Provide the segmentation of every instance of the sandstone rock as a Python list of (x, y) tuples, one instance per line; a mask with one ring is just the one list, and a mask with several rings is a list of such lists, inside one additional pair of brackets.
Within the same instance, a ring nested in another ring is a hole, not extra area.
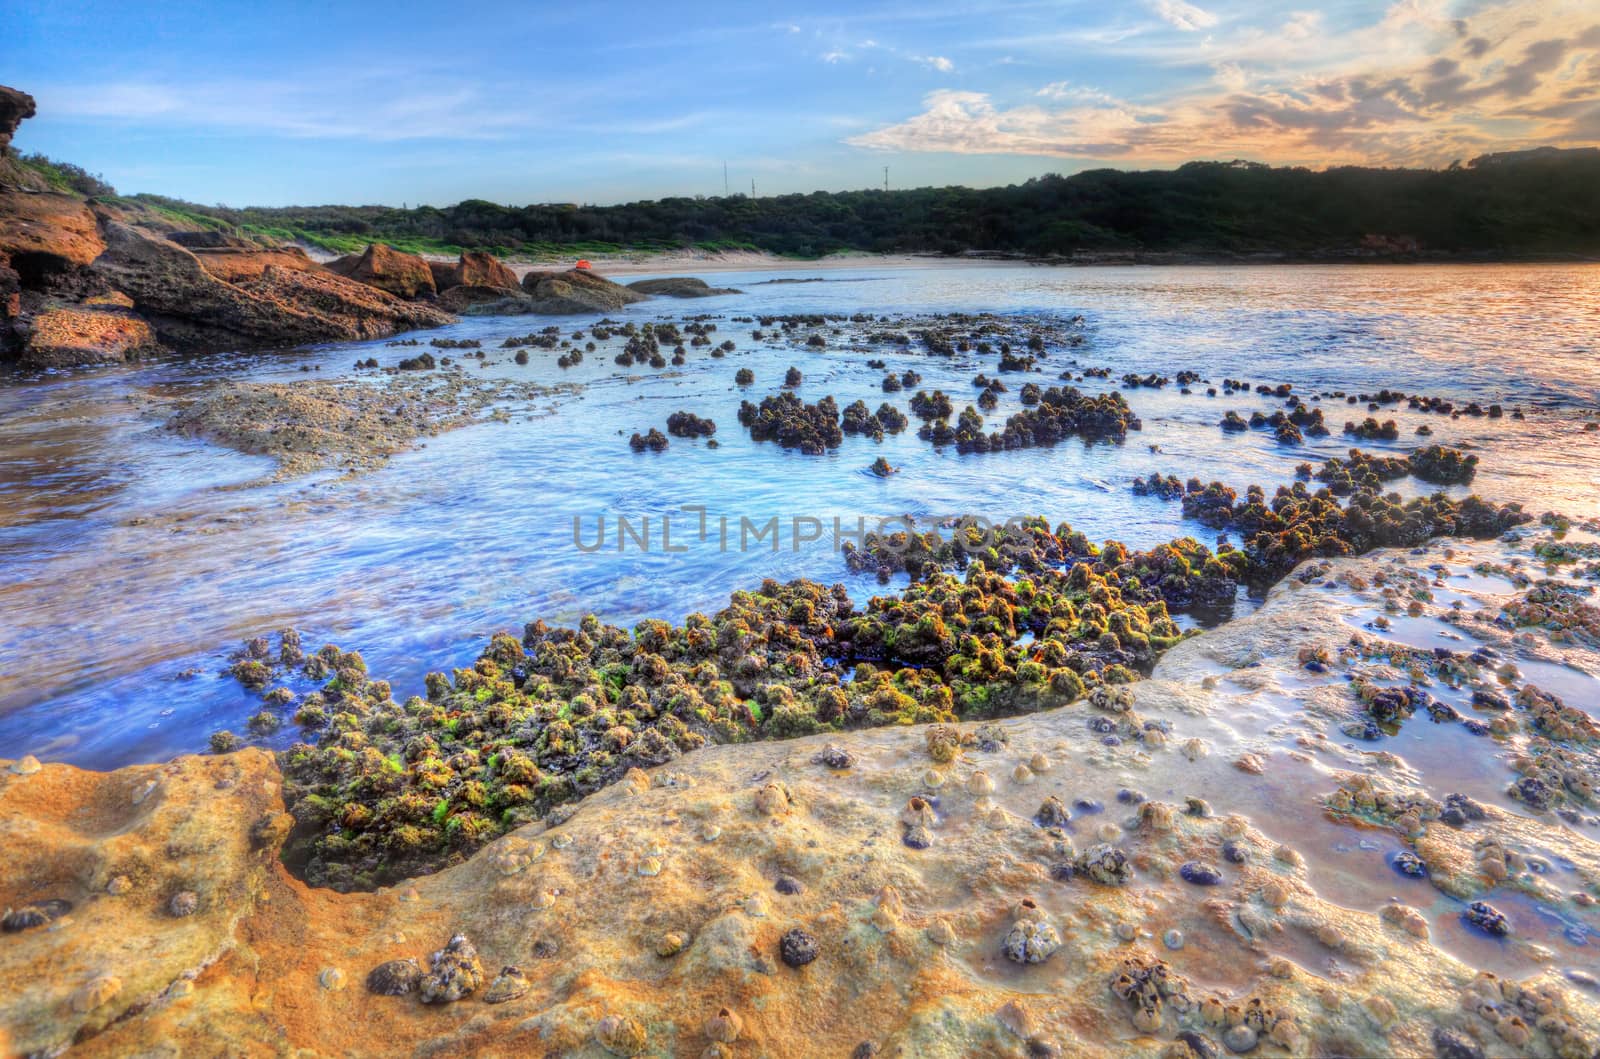
[(36, 112), (36, 103), (31, 95), (11, 87), (0, 85), (0, 153), (9, 147), (12, 136), (21, 122), (34, 116)]
[(645, 295), (586, 270), (573, 269), (565, 272), (530, 272), (523, 277), (522, 288), (535, 303), (537, 312), (551, 314), (568, 314), (610, 311), (645, 299)]
[(149, 323), (131, 311), (113, 305), (101, 306), (53, 307), (35, 315), (26, 331), (19, 358), (23, 364), (34, 367), (62, 367), (117, 363), (160, 352), (162, 347)]
[(82, 200), (69, 195), (47, 192), (0, 190), (0, 259), (9, 259), (9, 267), (18, 273), (24, 288), (45, 286), (61, 275), (90, 264), (105, 248), (92, 213)]
[(461, 254), (455, 277), (457, 285), (497, 287), (515, 289), (518, 283), (515, 273), (492, 255), (484, 252), (469, 252)]
[(430, 264), (419, 256), (399, 251), (385, 244), (375, 243), (369, 245), (363, 253), (347, 255), (327, 264), (327, 269), (338, 274), (378, 288), (402, 298), (413, 299), (426, 294), (434, 294), (437, 289)]
[(428, 262), (429, 267), (436, 289), (441, 293), (453, 287), (462, 286), (492, 287), (515, 291), (518, 285), (515, 273), (492, 255), (484, 252), (468, 251), (462, 253), (457, 263)]
[(662, 278), (642, 280), (627, 284), (628, 288), (644, 295), (661, 295), (682, 298), (692, 298), (743, 293), (737, 289), (711, 287), (706, 281), (693, 277), (666, 277)]
[(237, 283), (259, 279), (269, 266), (296, 271), (316, 271), (319, 267), (298, 247), (291, 246), (268, 249), (253, 244), (247, 247), (201, 248), (192, 251), (208, 273), (226, 282)]
[(325, 272), (266, 265), (259, 276), (233, 284), (213, 276), (194, 253), (167, 240), (157, 238), (129, 225), (108, 219), (104, 222), (107, 250), (94, 262), (93, 270), (113, 287), (129, 295), (141, 313), (151, 320), (163, 341), (180, 349), (203, 349), (229, 345), (252, 347), (380, 337), (402, 329), (443, 325), (451, 317), (431, 307), (404, 302), (372, 287)]
[[(6, 805), (4, 832), (16, 844), (0, 864), (0, 906), (12, 906), (43, 892), (73, 901), (72, 917), (53, 928), (7, 935), (0, 970), (6, 988), (0, 1002), (0, 1026), (7, 1054), (52, 1054), (111, 1027), (122, 1016), (158, 1001), (174, 982), (220, 958), (233, 947), (235, 927), (262, 888), (273, 861), (254, 850), (233, 814), (249, 818), (276, 804), (276, 771), (270, 753), (249, 749), (230, 756), (183, 758), (165, 766), (142, 766), (99, 775), (52, 763), (33, 776), (0, 775), (0, 797)], [(160, 894), (202, 883), (217, 901), (183, 920), (171, 919), (159, 899), (111, 898), (102, 894), (108, 881), (119, 873), (136, 879), (141, 893)], [(163, 796), (134, 805), (128, 791), (159, 776), (164, 784)]]
[(40, 174), (7, 156), (12, 136), (21, 122), (33, 116), (37, 110), (32, 96), (13, 88), (0, 85), (0, 189), (7, 188), (40, 191), (50, 191), (49, 182)]

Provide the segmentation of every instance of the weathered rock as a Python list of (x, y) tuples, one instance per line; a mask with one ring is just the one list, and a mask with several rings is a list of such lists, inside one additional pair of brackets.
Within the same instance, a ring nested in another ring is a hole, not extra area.
[(36, 102), (31, 95), (11, 87), (0, 85), (0, 153), (9, 147), (13, 134), (22, 121), (34, 116), (36, 112)]
[(474, 285), (455, 285), (440, 294), (437, 303), (440, 308), (459, 315), (510, 315), (530, 313), (536, 311), (532, 301), (515, 289)]
[(645, 299), (645, 295), (586, 270), (573, 269), (565, 272), (529, 272), (522, 278), (522, 288), (536, 304), (538, 313), (567, 314), (610, 311)]
[(0, 259), (8, 259), (10, 268), (18, 272), (23, 288), (44, 288), (64, 274), (90, 264), (105, 248), (93, 214), (83, 200), (64, 194), (0, 189)]
[(380, 337), (406, 328), (436, 326), (449, 322), (451, 317), (432, 307), (405, 302), (374, 288), (322, 271), (306, 271), (269, 266), (256, 278), (235, 284), (213, 277), (194, 253), (167, 240), (154, 237), (134, 227), (108, 218), (104, 224), (107, 247), (91, 268), (110, 285), (130, 296), (141, 314), (150, 319), (162, 340), (180, 349), (204, 349), (230, 345), (250, 347)]
[(474, 251), (462, 252), (457, 263), (427, 262), (436, 290), (441, 293), (456, 286), (472, 286), (500, 288), (506, 290), (517, 290), (518, 282), (515, 273), (490, 253)]
[(313, 271), (319, 268), (299, 247), (292, 246), (269, 248), (251, 245), (243, 247), (195, 248), (193, 252), (206, 271), (215, 277), (229, 283), (238, 283), (260, 279), (269, 267), (298, 271)]
[(161, 352), (162, 347), (148, 322), (126, 308), (84, 305), (50, 308), (35, 315), (26, 329), (19, 358), (23, 364), (34, 367), (63, 367), (118, 363)]
[(394, 373), (377, 382), (305, 378), (283, 383), (235, 383), (211, 387), (189, 399), (178, 400), (166, 428), (193, 437), (201, 437), (246, 453), (271, 456), (278, 462), (282, 478), (338, 465), (351, 475), (380, 465), (387, 457), (410, 448), (420, 439), (491, 418), (494, 409), (513, 399), (528, 402), (547, 397), (551, 391), (530, 382), (503, 384), (452, 373), (407, 372)]
[(36, 102), (30, 94), (0, 84), (0, 188), (17, 188), (31, 190), (48, 190), (48, 184), (44, 179), (30, 169), (19, 164), (7, 155), (12, 136), (21, 122), (36, 114)]
[(420, 256), (399, 251), (385, 244), (375, 243), (369, 245), (363, 253), (347, 255), (328, 263), (325, 267), (335, 273), (381, 289), (402, 298), (411, 299), (436, 293), (437, 288), (429, 263)]
[(656, 296), (668, 296), (682, 298), (692, 298), (743, 293), (737, 289), (712, 287), (706, 281), (693, 277), (665, 277), (636, 281), (627, 285), (628, 288), (641, 294)]
[(462, 253), (457, 268), (456, 277), (457, 285), (498, 287), (514, 289), (519, 285), (515, 272), (490, 253), (469, 251)]
[[(281, 809), (276, 768), (269, 753), (246, 749), (230, 756), (181, 758), (165, 766), (139, 766), (101, 775), (52, 764), (29, 776), (0, 772), (0, 800), (7, 806), (0, 829), (13, 846), (0, 865), (0, 908), (52, 901), (71, 902), (70, 916), (47, 927), (7, 935), (0, 956), (0, 980), (7, 984), (0, 1002), (0, 1050), (7, 1054), (53, 1054), (79, 1039), (85, 1042), (127, 1013), (158, 1001), (185, 974), (212, 964), (233, 949), (235, 928), (277, 868), (274, 855), (255, 849), (240, 821), (259, 817), (269, 806)], [(190, 890), (199, 883), (210, 897), (194, 915), (172, 919), (164, 895)], [(145, 898), (105, 896), (106, 884), (119, 874), (131, 878)], [(134, 803), (133, 793), (158, 780), (159, 794)]]

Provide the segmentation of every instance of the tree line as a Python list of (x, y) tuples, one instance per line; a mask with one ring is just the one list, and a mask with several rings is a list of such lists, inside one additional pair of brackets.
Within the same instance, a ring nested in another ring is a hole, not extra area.
[(805, 258), (841, 251), (945, 253), (980, 252), (1037, 256), (1113, 251), (1248, 255), (1262, 253), (1313, 256), (1353, 253), (1469, 255), (1499, 257), (1600, 254), (1600, 149), (1543, 149), (1482, 157), (1443, 169), (1337, 167), (1321, 171), (1248, 162), (1192, 162), (1171, 170), (1127, 171), (1100, 168), (1065, 176), (1052, 174), (1000, 188), (935, 187), (892, 191), (871, 190), (766, 196), (678, 197), (611, 205), (544, 204), (515, 207), (472, 199), (447, 207), (324, 206), (269, 208), (208, 207), (148, 197), (242, 229), (302, 237), (344, 247), (366, 241), (492, 249), (503, 253), (577, 246), (664, 247), (699, 245), (742, 246)]

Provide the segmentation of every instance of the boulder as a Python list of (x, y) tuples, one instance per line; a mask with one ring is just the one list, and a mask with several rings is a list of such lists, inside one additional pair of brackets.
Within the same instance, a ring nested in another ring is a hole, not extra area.
[(457, 263), (429, 262), (429, 267), (437, 290), (441, 293), (453, 287), (462, 286), (492, 287), (515, 291), (519, 285), (515, 273), (492, 255), (484, 252), (462, 252)]
[(693, 277), (668, 277), (636, 281), (627, 285), (629, 289), (645, 295), (662, 295), (681, 298), (692, 298), (743, 293), (737, 289), (712, 287), (703, 280)]
[(535, 303), (534, 311), (549, 314), (568, 314), (609, 311), (646, 299), (645, 295), (587, 270), (575, 269), (561, 272), (530, 272), (523, 277), (522, 288)]
[(324, 266), (332, 272), (386, 291), (399, 297), (411, 299), (436, 293), (437, 287), (430, 264), (418, 255), (402, 252), (383, 244), (373, 243), (361, 254), (346, 255)]
[(483, 286), (515, 289), (519, 286), (516, 274), (493, 255), (483, 252), (463, 252), (457, 267), (456, 284), (461, 285)]
[(93, 263), (93, 270), (110, 286), (129, 295), (140, 312), (152, 321), (163, 341), (181, 350), (292, 345), (308, 342), (380, 337), (407, 328), (441, 326), (453, 318), (431, 307), (405, 302), (377, 289), (322, 270), (287, 268), (269, 264), (256, 276), (232, 284), (211, 274), (192, 251), (117, 221), (105, 221), (106, 251)]
[(81, 199), (65, 194), (0, 189), (0, 260), (18, 273), (24, 288), (48, 286), (59, 277), (91, 263), (105, 248), (93, 214)]
[(32, 367), (68, 367), (117, 363), (164, 351), (149, 323), (128, 309), (111, 304), (51, 307), (35, 314), (22, 339), (19, 361)]

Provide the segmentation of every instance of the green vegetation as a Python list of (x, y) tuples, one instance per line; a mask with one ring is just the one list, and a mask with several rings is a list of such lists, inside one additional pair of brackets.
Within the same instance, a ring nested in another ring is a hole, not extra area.
[(66, 193), (76, 193), (88, 196), (106, 196), (115, 194), (115, 189), (98, 174), (92, 174), (81, 167), (67, 162), (56, 161), (37, 153), (25, 156), (17, 155), (14, 149), (8, 147), (5, 152), (9, 159), (22, 168), (40, 176), (54, 190)]
[(1281, 253), (1296, 256), (1447, 254), (1487, 258), (1600, 253), (1600, 149), (1545, 150), (1486, 156), (1441, 170), (1343, 167), (1321, 171), (1238, 162), (1194, 162), (1169, 171), (1092, 170), (1066, 177), (1049, 175), (999, 189), (948, 187), (893, 191), (822, 192), (768, 197), (672, 198), (610, 206), (551, 204), (510, 207), (475, 199), (447, 207), (331, 206), (239, 209), (199, 206), (147, 195), (138, 201), (259, 234), (296, 239), (337, 252), (357, 251), (375, 239), (405, 250), (453, 254), (468, 248), (533, 258), (690, 247), (755, 249), (808, 258), (839, 251), (954, 253), (968, 251), (1044, 256), (1113, 251), (1219, 254)]

